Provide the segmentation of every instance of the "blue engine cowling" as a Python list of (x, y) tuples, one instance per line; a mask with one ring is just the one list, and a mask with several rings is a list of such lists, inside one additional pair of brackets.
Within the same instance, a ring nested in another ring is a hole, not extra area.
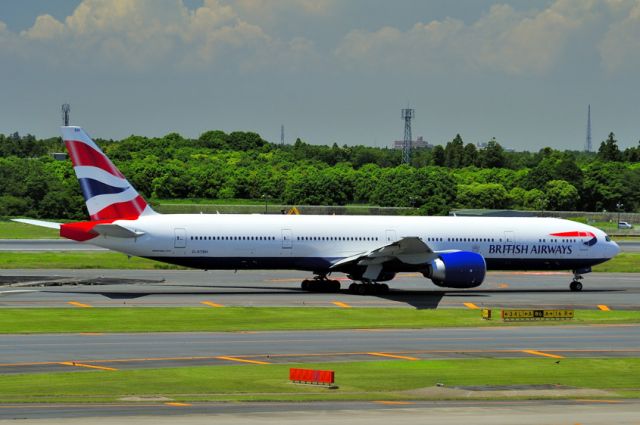
[(459, 251), (460, 252), (442, 253), (430, 263), (430, 272), (427, 277), (431, 279), (435, 285), (442, 287), (459, 288), (471, 288), (479, 286), (484, 280), (486, 272), (486, 264), (484, 258), (479, 254), (473, 252)]

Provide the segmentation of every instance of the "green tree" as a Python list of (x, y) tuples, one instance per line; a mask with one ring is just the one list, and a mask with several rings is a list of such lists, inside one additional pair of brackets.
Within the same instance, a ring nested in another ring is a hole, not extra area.
[(464, 156), (464, 143), (460, 135), (458, 133), (453, 140), (447, 143), (446, 147), (444, 149), (444, 166), (451, 168), (459, 168), (463, 166)]
[(576, 210), (579, 205), (580, 197), (577, 189), (572, 185), (566, 181), (562, 180), (551, 180), (546, 185), (546, 191), (545, 191), (548, 204), (547, 208), (556, 211), (571, 211)]
[(445, 164), (445, 152), (444, 148), (440, 145), (436, 145), (432, 150), (432, 164), (435, 166), (444, 166)]
[(617, 141), (613, 132), (611, 132), (606, 140), (601, 143), (597, 154), (600, 159), (604, 161), (622, 161), (622, 155), (617, 145)]
[(477, 183), (469, 185), (458, 185), (457, 196), (457, 205), (462, 208), (475, 208), (498, 209), (507, 207), (510, 200), (509, 195), (502, 184), (492, 183)]
[(505, 158), (504, 150), (500, 144), (493, 138), (488, 142), (486, 147), (480, 151), (480, 163), (481, 167), (486, 168), (499, 168), (504, 166), (506, 161)]

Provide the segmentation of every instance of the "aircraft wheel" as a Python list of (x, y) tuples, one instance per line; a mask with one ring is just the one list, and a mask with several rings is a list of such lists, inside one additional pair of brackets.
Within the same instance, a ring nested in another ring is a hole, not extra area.
[(311, 290), (310, 289), (310, 282), (306, 279), (302, 281), (301, 285), (301, 289), (307, 291)]
[(583, 287), (582, 283), (576, 281), (572, 281), (570, 285), (570, 290), (573, 291), (581, 291)]
[(378, 293), (383, 294), (387, 294), (389, 291), (389, 287), (388, 285), (383, 283), (384, 284), (380, 284), (378, 288)]
[(358, 286), (360, 286), (356, 283), (354, 282), (350, 284), (348, 289), (350, 293), (356, 294), (358, 291)]
[(367, 295), (369, 292), (369, 288), (367, 287), (368, 285), (363, 284), (359, 284), (357, 289), (357, 293), (360, 295)]
[(330, 281), (331, 287), (332, 292), (340, 292), (341, 288), (341, 285), (339, 281), (337, 280), (332, 280), (334, 281)]

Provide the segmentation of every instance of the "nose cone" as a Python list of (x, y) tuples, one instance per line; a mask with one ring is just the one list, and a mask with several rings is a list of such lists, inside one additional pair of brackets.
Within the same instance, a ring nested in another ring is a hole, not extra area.
[(611, 258), (612, 258), (618, 254), (621, 250), (620, 246), (615, 242), (611, 241), (610, 243), (611, 251)]

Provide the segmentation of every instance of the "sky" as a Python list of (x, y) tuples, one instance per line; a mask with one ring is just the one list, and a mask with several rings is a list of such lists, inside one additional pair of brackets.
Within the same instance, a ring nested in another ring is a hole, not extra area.
[(584, 150), (588, 104), (592, 111), (592, 136), (595, 148), (613, 131), (622, 147), (636, 146), (640, 140), (640, 0), (394, 0), (10, 0), (0, 2), (0, 133), (30, 133), (42, 138), (58, 135), (61, 103), (71, 103), (71, 124), (82, 126), (94, 137), (120, 139), (132, 134), (157, 137), (174, 131), (193, 138), (210, 129), (256, 131), (269, 141), (280, 142), (280, 125), (284, 125), (287, 144), (298, 138), (314, 144), (389, 146), (404, 136), (401, 108), (414, 107), (413, 134), (440, 145), (460, 134), (465, 142), (482, 143), (494, 138), (506, 148), (534, 151), (547, 146), (559, 149)]

